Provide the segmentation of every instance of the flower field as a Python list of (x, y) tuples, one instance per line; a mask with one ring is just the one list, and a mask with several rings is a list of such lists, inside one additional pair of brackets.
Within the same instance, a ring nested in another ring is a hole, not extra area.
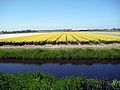
[(47, 34), (45, 33), (14, 33), (12, 34), (0, 34), (0, 39), (3, 39), (16, 37), (28, 36), (40, 34)]
[(113, 36), (100, 34), (96, 34), (81, 32), (51, 32), (53, 33), (41, 34), (26, 36), (17, 37), (2, 39), (1, 37), (0, 41), (0, 45), (23, 45), (27, 44), (30, 45), (34, 44), (37, 45), (52, 44), (97, 44), (102, 43), (106, 44), (115, 43), (120, 43), (120, 36)]

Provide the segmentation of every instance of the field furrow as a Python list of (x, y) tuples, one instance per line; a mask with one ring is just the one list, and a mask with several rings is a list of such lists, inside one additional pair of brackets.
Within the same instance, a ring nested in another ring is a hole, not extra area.
[(48, 39), (47, 42), (55, 42), (64, 34), (60, 33), (57, 33), (53, 35), (53, 37)]
[(72, 36), (69, 32), (67, 35), (67, 42), (70, 44), (77, 44), (79, 42), (73, 37)]

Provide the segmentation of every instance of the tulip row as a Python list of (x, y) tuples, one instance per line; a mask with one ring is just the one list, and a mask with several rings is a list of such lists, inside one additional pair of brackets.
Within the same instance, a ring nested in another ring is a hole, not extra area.
[(120, 37), (118, 36), (113, 36), (98, 34), (94, 34), (82, 32), (55, 32), (51, 33), (45, 34), (40, 34), (28, 36), (16, 37), (14, 38), (0, 39), (0, 45), (7, 45), (5, 44), (9, 45), (7, 44), (12, 45), (23, 45), (27, 44), (30, 45), (34, 44), (37, 45), (52, 44), (96, 44), (103, 43), (107, 44), (114, 43), (120, 43)]

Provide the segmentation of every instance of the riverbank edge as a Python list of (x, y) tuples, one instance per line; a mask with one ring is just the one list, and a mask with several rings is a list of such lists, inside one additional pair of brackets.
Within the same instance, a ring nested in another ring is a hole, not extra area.
[(92, 90), (119, 90), (120, 88), (120, 80), (114, 80), (110, 81), (106, 80), (92, 79), (88, 79), (84, 77), (70, 77), (62, 78), (58, 78), (54, 76), (49, 75), (44, 73), (36, 72), (38, 73), (24, 73), (10, 74), (0, 73), (0, 89), (3, 90), (18, 90), (23, 89), (38, 90), (38, 89), (45, 90), (69, 90), (67, 89), (72, 90), (89, 90), (87, 89)]
[(41, 48), (43, 49), (37, 48), (28, 49), (18, 48), (8, 48), (10, 49), (6, 48), (8, 49), (4, 48), (5, 49), (1, 48), (0, 51), (0, 59), (39, 59), (43, 60), (41, 59), (46, 60), (67, 60), (82, 59), (120, 59), (120, 48), (71, 48), (55, 49), (51, 49)]

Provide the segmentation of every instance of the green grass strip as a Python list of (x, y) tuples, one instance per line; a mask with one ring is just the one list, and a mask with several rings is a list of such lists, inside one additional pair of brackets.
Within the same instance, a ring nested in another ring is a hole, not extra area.
[(5, 58), (3, 59), (8, 58), (23, 59), (120, 59), (120, 50), (119, 48), (117, 49), (99, 48), (85, 48), (79, 49), (81, 48), (65, 49), (23, 49), (17, 48), (15, 49), (0, 49), (0, 58)]

